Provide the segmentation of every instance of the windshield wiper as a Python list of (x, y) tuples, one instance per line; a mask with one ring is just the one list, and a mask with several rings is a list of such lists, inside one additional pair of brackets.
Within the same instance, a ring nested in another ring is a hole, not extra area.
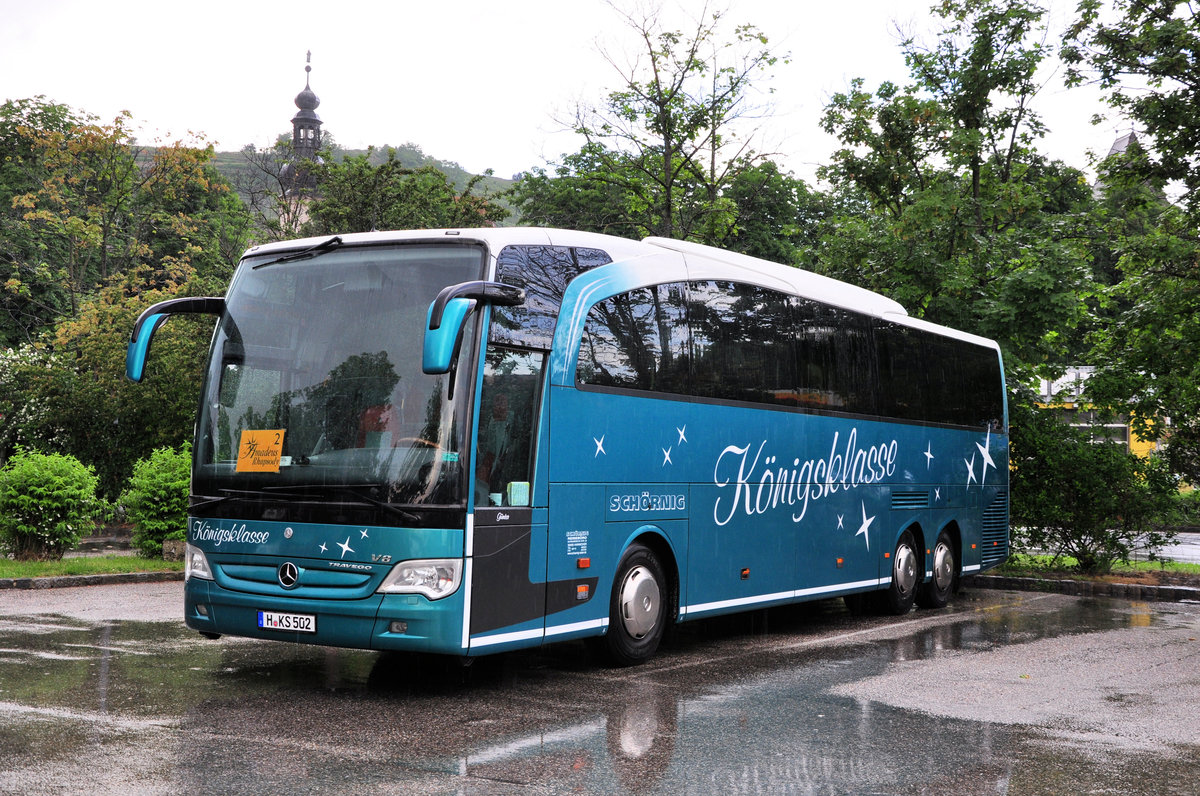
[(291, 262), (313, 258), (332, 250), (341, 245), (343, 241), (340, 236), (334, 236), (308, 248), (283, 255), (277, 258), (251, 266), (253, 270), (280, 263)]
[(375, 488), (382, 485), (373, 484), (341, 485), (330, 484), (326, 485), (269, 486), (258, 489), (239, 490), (223, 488), (219, 490), (223, 496), (210, 498), (189, 508), (203, 507), (233, 499), (257, 498), (311, 500), (324, 496), (331, 492), (347, 494), (357, 499), (358, 503), (340, 502), (325, 502), (329, 506), (371, 505), (385, 510), (400, 517), (408, 523), (418, 523), (421, 518), (416, 514), (363, 493), (361, 490)]
[(323, 485), (285, 486), (270, 486), (262, 488), (261, 493), (266, 493), (274, 497), (310, 498), (330, 491), (343, 493), (355, 498), (364, 503), (383, 509), (400, 517), (407, 522), (416, 523), (421, 519), (418, 515), (376, 498), (361, 491), (366, 489), (379, 488), (380, 484), (357, 484), (351, 485), (327, 484)]
[(231, 499), (230, 495), (218, 497), (210, 496), (190, 495), (188, 510), (202, 508), (225, 502)]

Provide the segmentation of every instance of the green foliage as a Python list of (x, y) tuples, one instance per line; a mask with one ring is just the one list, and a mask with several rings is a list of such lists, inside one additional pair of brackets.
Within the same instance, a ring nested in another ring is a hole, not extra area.
[[(723, 193), (737, 174), (761, 160), (742, 136), (741, 120), (751, 115), (752, 83), (766, 76), (780, 57), (769, 48), (766, 36), (752, 26), (727, 26), (722, 14), (703, 9), (707, 17), (698, 19), (686, 31), (669, 29), (657, 9), (645, 10), (639, 15), (619, 12), (641, 47), (639, 56), (628, 67), (610, 58), (621, 84), (595, 106), (580, 104), (570, 124), (587, 142), (578, 154), (565, 157), (557, 176), (566, 184), (549, 185), (543, 173), (529, 174), (517, 196), (529, 218), (540, 224), (550, 205), (529, 192), (534, 189), (550, 190), (554, 199), (566, 199), (567, 218), (583, 217), (589, 229), (612, 229), (631, 238), (652, 235), (717, 243), (728, 235), (737, 218), (735, 204)], [(578, 187), (584, 195), (569, 196)]]
[[(1111, 3), (1083, 0), (1061, 51), (1073, 83), (1095, 82), (1108, 92), (1108, 104), (1135, 124), (1139, 134), (1124, 151), (1106, 159), (1099, 165), (1109, 213), (1101, 242), (1115, 278), (1107, 291), (1114, 318), (1093, 330), (1094, 361), (1101, 369), (1088, 384), (1089, 399), (1114, 408), (1132, 407), (1135, 430), (1151, 438), (1165, 434), (1167, 417), (1173, 425), (1167, 457), (1175, 471), (1195, 483), (1200, 474), (1200, 279), (1200, 109), (1200, 63), (1195, 56), (1200, 47), (1200, 20), (1191, 4), (1180, 0), (1115, 0)], [(1177, 201), (1168, 203), (1166, 195), (1182, 184)]]
[(1109, 91), (1108, 102), (1122, 114), (1135, 121), (1152, 141), (1154, 151), (1141, 166), (1142, 177), (1164, 183), (1179, 179), (1186, 189), (1181, 203), (1194, 218), (1200, 218), (1200, 163), (1195, 156), (1200, 149), (1200, 118), (1197, 91), (1200, 81), (1200, 17), (1188, 0), (1081, 0), (1078, 6), (1079, 15), (1064, 41), (1062, 57), (1071, 67), (1070, 77), (1075, 85), (1094, 80)]
[(933, 9), (945, 21), (935, 46), (924, 48), (911, 40), (903, 44), (913, 83), (905, 89), (886, 81), (872, 94), (856, 79), (848, 92), (835, 95), (826, 110), (822, 126), (844, 144), (819, 173), (833, 184), (841, 209), (823, 230), (818, 269), (826, 273), (897, 298), (913, 315), (999, 340), (1011, 371), (1027, 377), (1029, 368), (1064, 363), (1079, 337), (1074, 331), (1087, 317), (1093, 288), (1090, 270), (1091, 194), (1080, 172), (1042, 157), (1033, 146), (1044, 128), (1030, 106), (1037, 90), (1033, 75), (1044, 56), (1042, 10), (1030, 3), (987, 0), (946, 0)]
[(0, 546), (19, 560), (47, 560), (61, 558), (65, 551), (74, 547), (86, 532), (90, 532), (95, 519), (102, 509), (102, 503), (96, 498), (97, 479), (92, 469), (71, 456), (19, 450), (0, 470)]
[(1173, 498), (1164, 519), (1165, 524), (1178, 528), (1186, 528), (1193, 531), (1200, 527), (1200, 490), (1192, 489), (1180, 492)]
[(1011, 407), (1012, 523), (1015, 544), (1025, 549), (1074, 558), (1080, 571), (1091, 574), (1107, 572), (1117, 562), (1129, 562), (1135, 550), (1146, 551), (1153, 559), (1174, 535), (1163, 526), (1176, 494), (1176, 484), (1160, 461), (1135, 457), (1122, 444), (1092, 443), (1085, 434), (1058, 419), (1052, 410), (1037, 409), (1030, 401), (1015, 401)]
[(118, 501), (125, 510), (127, 519), (134, 525), (132, 543), (147, 558), (161, 557), (164, 539), (185, 539), (190, 479), (191, 451), (190, 443), (178, 449), (159, 448), (135, 464), (128, 485)]
[(19, 445), (72, 454), (96, 468), (103, 494), (111, 499), (117, 496), (134, 463), (159, 447), (177, 447), (191, 434), (213, 320), (197, 316), (174, 317), (157, 332), (154, 353), (147, 365), (146, 381), (137, 385), (124, 378), (125, 343), (136, 317), (149, 303), (190, 292), (187, 284), (158, 290), (139, 283), (134, 273), (84, 300), (77, 318), (59, 323), (55, 335), (8, 352), (0, 352), (0, 451)]
[(631, 209), (648, 204), (640, 197), (636, 185), (629, 185), (623, 177), (623, 171), (612, 172), (610, 156), (600, 144), (585, 144), (578, 152), (566, 155), (552, 174), (539, 167), (519, 176), (509, 196), (521, 213), (521, 224), (594, 232), (638, 239), (645, 235), (646, 225), (637, 218)]
[[(249, 214), (211, 166), (212, 150), (175, 143), (144, 150), (134, 145), (125, 114), (106, 127), (72, 115), (66, 108), (35, 100), (7, 104), (0, 111), (0, 144), (15, 152), (19, 166), (4, 172), (4, 183), (13, 196), (0, 210), (0, 239), (17, 243), (0, 259), (1, 305), (7, 308), (14, 348), (0, 351), (0, 457), (17, 445), (74, 455), (95, 467), (105, 496), (115, 497), (135, 461), (161, 445), (178, 445), (191, 427), (211, 322), (190, 318), (170, 322), (151, 362), (151, 380), (140, 388), (123, 380), (125, 341), (136, 316), (153, 301), (183, 295), (223, 293), (237, 256), (248, 242)], [(28, 124), (3, 125), (9, 116)]]
[(343, 160), (315, 164), (311, 167), (319, 189), (317, 195), (308, 206), (309, 221), (302, 230), (308, 235), (338, 234), (388, 229), (421, 229), (490, 226), (504, 219), (509, 212), (489, 197), (472, 193), (482, 178), (474, 178), (461, 193), (457, 192), (444, 173), (432, 167), (406, 168), (396, 159), (394, 150), (389, 149), (387, 158), (380, 166), (373, 165), (368, 156), (351, 157)]

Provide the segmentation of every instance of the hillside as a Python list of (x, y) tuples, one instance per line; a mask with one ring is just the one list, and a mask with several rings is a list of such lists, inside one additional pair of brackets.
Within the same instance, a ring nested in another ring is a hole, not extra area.
[[(432, 166), (445, 173), (451, 182), (461, 191), (473, 176), (455, 162), (441, 160), (425, 154), (417, 145), (406, 144), (395, 147), (397, 160), (406, 167)], [(244, 174), (247, 168), (247, 163), (241, 151), (226, 151), (215, 153), (214, 162), (219, 172), (236, 185), (245, 182), (235, 178), (240, 174)], [(500, 193), (512, 186), (512, 180), (495, 177), (485, 177), (478, 189), (492, 195)], [(375, 149), (371, 154), (371, 162), (377, 165), (385, 162), (388, 145), (384, 145)], [(340, 157), (362, 156), (367, 154), (369, 150), (335, 148), (335, 154)]]

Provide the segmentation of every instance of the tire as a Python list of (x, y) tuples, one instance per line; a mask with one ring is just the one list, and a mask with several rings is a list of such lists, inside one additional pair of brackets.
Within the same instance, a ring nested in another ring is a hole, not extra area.
[(915, 597), (920, 607), (937, 609), (945, 606), (955, 589), (958, 576), (958, 570), (954, 546), (948, 534), (944, 530), (939, 536), (933, 551), (933, 573), (931, 579), (920, 587)]
[(898, 541), (892, 556), (892, 572), (891, 582), (882, 601), (885, 613), (898, 616), (907, 614), (913, 606), (916, 592), (923, 576), (923, 567), (918, 563), (924, 559), (918, 556), (915, 546), (913, 535), (910, 531), (905, 531)]
[(619, 666), (630, 666), (642, 663), (652, 657), (662, 640), (668, 616), (669, 594), (663, 568), (652, 550), (636, 542), (626, 550), (617, 569), (610, 598), (610, 619), (606, 634), (599, 639), (599, 652), (609, 663)]

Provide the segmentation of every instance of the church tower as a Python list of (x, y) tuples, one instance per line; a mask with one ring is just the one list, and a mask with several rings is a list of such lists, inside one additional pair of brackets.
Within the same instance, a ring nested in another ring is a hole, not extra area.
[(311, 51), (307, 51), (306, 60), (306, 86), (295, 98), (295, 104), (299, 110), (292, 119), (293, 129), (293, 151), (299, 160), (313, 160), (321, 146), (321, 120), (315, 109), (320, 105), (319, 97), (310, 89), (309, 75), (311, 71)]

